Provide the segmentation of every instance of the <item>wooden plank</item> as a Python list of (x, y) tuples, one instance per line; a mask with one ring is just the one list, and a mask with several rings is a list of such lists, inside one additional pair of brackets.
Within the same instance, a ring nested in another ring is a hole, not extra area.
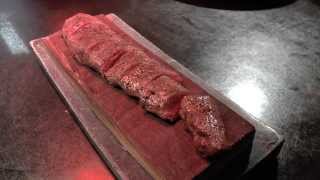
[[(217, 172), (235, 157), (239, 152), (235, 151), (212, 161), (205, 160), (198, 156), (191, 143), (190, 136), (183, 130), (183, 126), (180, 121), (173, 126), (169, 126), (160, 122), (157, 118), (147, 113), (138, 105), (136, 101), (129, 97), (119, 90), (110, 86), (94, 73), (86, 68), (77, 64), (70, 64), (70, 55), (66, 48), (60, 48), (65, 46), (59, 37), (59, 33), (57, 33), (44, 40), (33, 41), (32, 45), (49, 75), (56, 85), (60, 78), (58, 71), (67, 71), (74, 80), (68, 88), (62, 86), (58, 89), (64, 98), (67, 99), (71, 96), (78, 96), (88, 101), (83, 106), (92, 111), (96, 118), (88, 118), (91, 120), (79, 120), (80, 115), (78, 105), (81, 100), (67, 102), (86, 131), (100, 153), (113, 167), (111, 167), (119, 177), (126, 179), (125, 172), (131, 172), (141, 179), (150, 178), (146, 172), (139, 166), (129, 167), (120, 166), (118, 162), (112, 159), (115, 155), (108, 152), (117, 148), (116, 145), (106, 147), (102, 150), (101, 145), (106, 143), (96, 138), (97, 134), (94, 130), (88, 131), (89, 126), (87, 122), (99, 121), (109, 128), (103, 131), (111, 131), (125, 147), (123, 151), (129, 151), (135, 158), (153, 177), (165, 179), (186, 178), (190, 179), (205, 170), (209, 165), (214, 166)], [(108, 21), (138, 44), (178, 71), (186, 77), (186, 86), (199, 91), (205, 90), (221, 102), (222, 111), (227, 121), (228, 136), (236, 143), (247, 134), (251, 134), (250, 126), (243, 121), (244, 118), (248, 120), (255, 126), (258, 131), (255, 140), (269, 133), (268, 142), (273, 141), (273, 146), (266, 149), (260, 150), (251, 161), (248, 167), (251, 168), (259, 161), (264, 158), (276, 147), (281, 143), (281, 139), (270, 129), (260, 124), (250, 116), (249, 116), (233, 103), (216, 91), (208, 87), (198, 78), (174, 60), (165, 54), (155, 46), (140, 35), (114, 15), (105, 16)], [(53, 64), (47, 63), (53, 61), (59, 61), (65, 69), (61, 68), (55, 73), (50, 73)], [(75, 90), (77, 95), (62, 93), (70, 89), (75, 89), (78, 86), (82, 87)], [(45, 54), (55, 53), (58, 58), (50, 57), (45, 57)], [(233, 124), (243, 124), (243, 128), (236, 128)], [(114, 136), (100, 135), (107, 140)], [(42, 45), (35, 46), (36, 42)], [(47, 49), (41, 52), (40, 48)], [(244, 131), (238, 133), (239, 129)], [(49, 44), (44, 45), (43, 41)], [(264, 135), (259, 133), (264, 131)], [(65, 77), (68, 75), (60, 75)]]

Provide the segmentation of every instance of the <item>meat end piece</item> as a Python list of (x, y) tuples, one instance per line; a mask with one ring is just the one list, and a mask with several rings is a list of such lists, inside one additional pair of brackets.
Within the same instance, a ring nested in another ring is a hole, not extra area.
[(148, 111), (153, 113), (157, 115), (161, 118), (168, 121), (173, 122), (178, 118), (181, 99), (190, 92), (186, 89), (181, 84), (174, 80), (170, 77), (165, 75), (157, 78), (150, 82), (145, 90), (144, 95), (140, 100), (144, 108)]
[(101, 72), (103, 68), (107, 68), (111, 66), (117, 58), (122, 53), (123, 46), (126, 46), (121, 38), (105, 24), (97, 18), (89, 15), (80, 13), (66, 20), (63, 26), (62, 31), (62, 35), (66, 44), (74, 55), (77, 60), (81, 63), (89, 66), (100, 72)]
[(221, 118), (218, 107), (212, 98), (208, 96), (194, 95), (188, 95), (183, 98), (181, 102), (180, 113), (180, 117), (185, 121), (188, 131), (192, 134), (193, 138), (193, 142), (195, 146), (198, 151), (202, 156), (207, 157), (212, 155), (226, 148), (226, 137), (224, 125), (223, 121)]

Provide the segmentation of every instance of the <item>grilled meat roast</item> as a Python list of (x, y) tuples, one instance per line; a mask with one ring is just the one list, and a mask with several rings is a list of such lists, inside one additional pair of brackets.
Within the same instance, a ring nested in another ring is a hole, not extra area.
[[(172, 81), (176, 81), (174, 86), (167, 87), (165, 91), (170, 92), (176, 92), (176, 94), (183, 94), (179, 91), (186, 91), (180, 83), (181, 79), (180, 75), (171, 69), (158, 62), (156, 59), (152, 58), (140, 48), (136, 47), (131, 43), (125, 40), (108, 26), (98, 18), (85, 14), (80, 13), (66, 20), (62, 30), (63, 37), (69, 49), (73, 52), (74, 56), (79, 63), (86, 65), (97, 71), (112, 85), (120, 86), (128, 95), (138, 97), (146, 110), (155, 114), (168, 121), (175, 121), (178, 116), (178, 110), (175, 108), (171, 110), (167, 107), (177, 107), (180, 103), (179, 98), (173, 95), (158, 93), (153, 93), (152, 88), (147, 88), (149, 84), (160, 79), (162, 84), (172, 84)], [(159, 78), (165, 76), (169, 78)]]
[(98, 18), (88, 15), (80, 13), (66, 20), (62, 30), (62, 35), (66, 44), (69, 48), (78, 62), (95, 70), (112, 85), (121, 87), (128, 95), (137, 97), (142, 105), (146, 110), (155, 114), (161, 118), (168, 121), (173, 122), (180, 117), (185, 123), (188, 130), (192, 136), (194, 145), (201, 155), (205, 157), (212, 155), (226, 148), (226, 135), (223, 121), (221, 119), (217, 105), (211, 97), (204, 95), (194, 95), (182, 85), (182, 77), (176, 72), (160, 63), (155, 59), (149, 56), (145, 51), (124, 39)]

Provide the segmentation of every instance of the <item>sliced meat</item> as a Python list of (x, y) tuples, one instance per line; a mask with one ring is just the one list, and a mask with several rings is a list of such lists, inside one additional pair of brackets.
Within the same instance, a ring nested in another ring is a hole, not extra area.
[(152, 80), (156, 78), (161, 75), (161, 66), (153, 61), (149, 61), (149, 62), (145, 61), (145, 62), (139, 64), (133, 68), (123, 76), (121, 80), (120, 85), (124, 90), (128, 94), (132, 96), (138, 97), (142, 97), (144, 93), (142, 92), (146, 90), (146, 85)]
[(151, 61), (149, 57), (139, 49), (132, 47), (127, 47), (125, 52), (113, 66), (109, 69), (104, 71), (103, 74), (104, 76), (111, 84), (121, 86), (121, 80), (124, 75), (133, 68), (142, 63), (146, 63)]
[(173, 120), (177, 118), (179, 106), (178, 105), (186, 89), (178, 83), (182, 81), (181, 76), (177, 73), (159, 62), (155, 59), (150, 57), (143, 49), (134, 46), (124, 40), (98, 18), (88, 15), (80, 13), (68, 19), (63, 26), (62, 35), (67, 45), (74, 55), (77, 61), (96, 70), (106, 79), (112, 84), (121, 86), (127, 94), (138, 97), (144, 106), (146, 110), (154, 113), (164, 119)]
[(124, 90), (128, 94), (132, 96), (141, 97), (143, 96), (142, 92), (146, 87), (147, 84), (152, 80), (162, 75), (166, 75), (178, 81), (182, 79), (180, 75), (170, 69), (166, 68), (166, 67), (155, 60), (149, 57), (144, 51), (137, 48), (129, 47), (131, 48), (126, 48), (126, 53), (119, 58), (117, 62), (113, 66), (113, 67), (103, 73), (106, 79), (112, 84), (121, 86)]
[(193, 137), (193, 142), (196, 148), (202, 156), (206, 157), (214, 154), (220, 151), (225, 148), (226, 142), (226, 138), (224, 124), (220, 116), (218, 108), (216, 104), (212, 98), (208, 96), (192, 95), (188, 95), (183, 98), (181, 102), (180, 113), (180, 117), (185, 121), (187, 128), (191, 133)]
[(97, 18), (92, 16), (80, 13), (66, 20), (62, 30), (62, 34), (65, 41), (69, 48), (73, 53), (78, 61), (83, 64), (87, 65), (101, 72), (103, 68), (107, 68), (115, 62), (112, 61), (116, 60), (119, 55), (123, 53), (121, 50), (126, 45), (120, 37), (106, 25), (101, 21)]
[(181, 98), (187, 94), (188, 94), (188, 90), (184, 88), (181, 84), (169, 77), (164, 75), (157, 78), (151, 81), (148, 85), (145, 90), (144, 95), (140, 100), (146, 110), (151, 112), (157, 115), (163, 119), (173, 122), (177, 119), (179, 112)]
[(102, 74), (113, 66), (117, 61), (120, 57), (126, 53), (126, 46), (128, 45), (122, 44), (114, 44), (113, 42), (109, 41), (103, 41), (98, 43), (94, 46), (89, 47), (84, 53), (85, 53), (87, 62), (83, 64), (86, 64), (90, 66)]
[(120, 85), (127, 93), (128, 94), (132, 96), (140, 97), (140, 98), (144, 96), (144, 91), (145, 91), (148, 84), (153, 80), (163, 75), (165, 75), (173, 79), (177, 79), (180, 80), (180, 76), (176, 73), (175, 72), (163, 67), (161, 64), (156, 61), (152, 59), (147, 58), (137, 65), (125, 73), (121, 80)]

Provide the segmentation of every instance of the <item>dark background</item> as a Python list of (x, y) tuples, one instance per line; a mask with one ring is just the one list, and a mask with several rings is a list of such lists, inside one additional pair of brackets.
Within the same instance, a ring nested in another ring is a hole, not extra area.
[(175, 0), (131, 0), (117, 1), (99, 0), (93, 1), (69, 0), (1, 0), (0, 5), (0, 179), (71, 179), (91, 177), (100, 178), (108, 178), (108, 172), (99, 158), (84, 136), (40, 67), (37, 59), (27, 43), (32, 39), (47, 35), (59, 29), (64, 19), (79, 11), (93, 14), (114, 12), (147, 38), (218, 90), (232, 99), (247, 111), (285, 136), (286, 141), (277, 161), (271, 161), (259, 170), (255, 171), (253, 179), (320, 179), (320, 50), (320, 2), (313, 0), (252, 1), (248, 0), (207, 1)]

